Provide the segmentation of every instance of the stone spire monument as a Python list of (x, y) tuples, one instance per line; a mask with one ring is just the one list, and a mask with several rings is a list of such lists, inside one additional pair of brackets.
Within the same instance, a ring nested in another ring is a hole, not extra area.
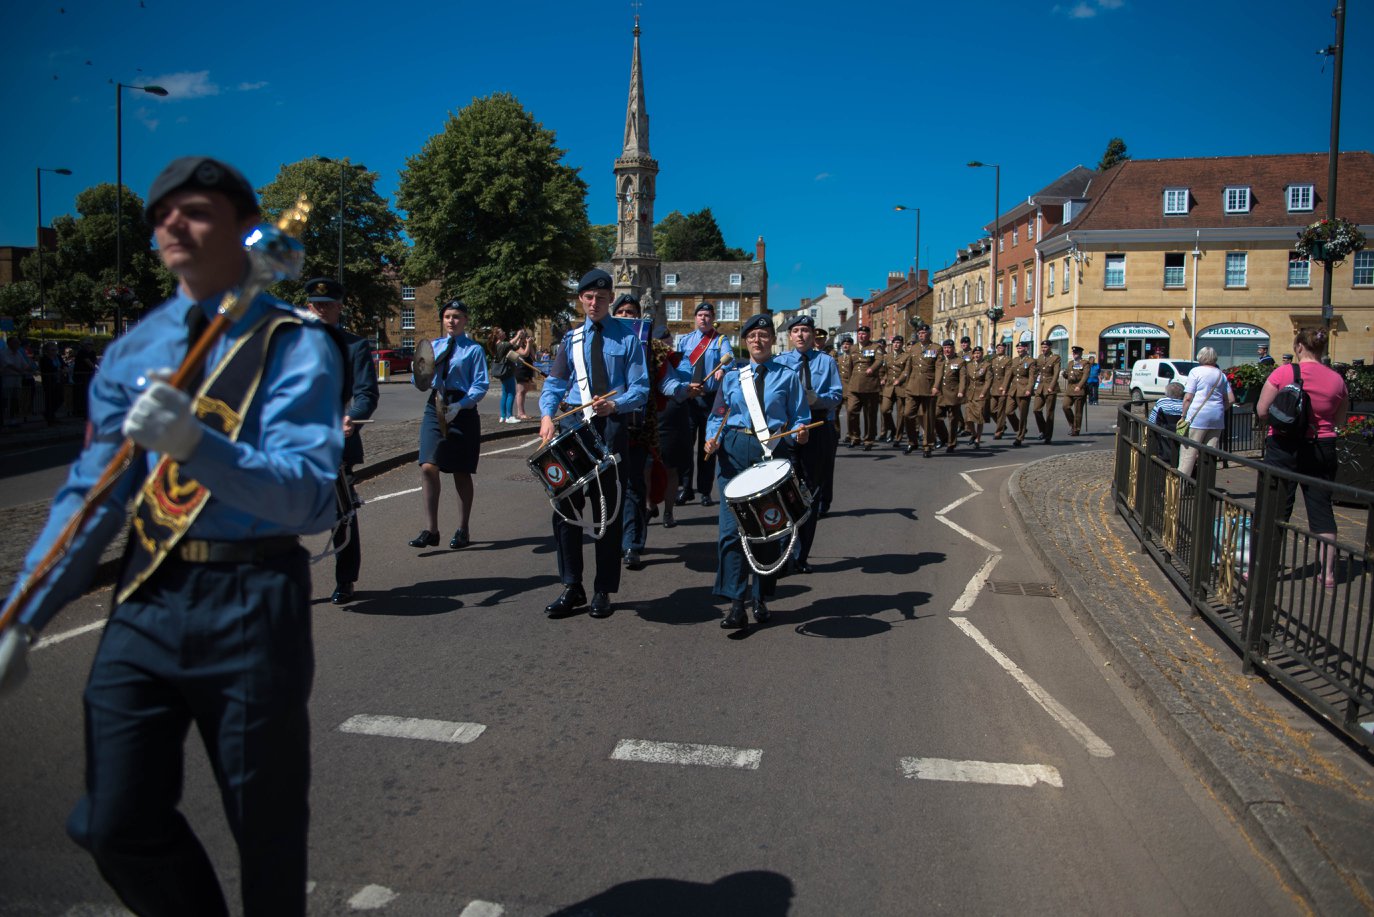
[(635, 21), (631, 77), (622, 152), (615, 162), (617, 209), (617, 242), (612, 261), (616, 293), (632, 293), (640, 299), (642, 312), (646, 319), (652, 313), (661, 323), (664, 317), (658, 313), (661, 290), (661, 263), (655, 251), (653, 237), (655, 186), (659, 165), (650, 155), (649, 138), (649, 120), (646, 109), (639, 46), (639, 18), (636, 14)]

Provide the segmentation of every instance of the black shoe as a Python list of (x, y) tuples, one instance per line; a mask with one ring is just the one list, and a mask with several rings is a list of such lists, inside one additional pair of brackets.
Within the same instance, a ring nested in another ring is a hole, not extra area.
[(579, 584), (572, 584), (565, 587), (559, 598), (545, 608), (545, 614), (550, 617), (556, 617), (568, 614), (586, 604), (586, 596), (583, 587)]
[(449, 549), (458, 549), (466, 546), (470, 543), (468, 535), (465, 529), (458, 527), (449, 543)]
[(702, 494), (700, 500), (700, 504), (705, 507), (709, 507), (714, 505), (713, 499), (707, 494)]
[(793, 571), (800, 574), (811, 574), (813, 569), (807, 560), (798, 560), (793, 563)]
[(639, 570), (642, 566), (642, 561), (638, 552), (632, 549), (625, 552), (624, 559), (624, 563), (627, 569), (634, 570)]
[(439, 543), (439, 536), (437, 532), (432, 532), (428, 530), (422, 530), (415, 538), (408, 542), (409, 546), (419, 548), (437, 546)]
[(726, 617), (720, 622), (720, 627), (724, 629), (735, 629), (747, 627), (747, 620), (745, 610), (745, 603), (743, 599), (736, 599), (731, 602), (730, 610)]
[(646, 517), (650, 520), (658, 518), (660, 513), (657, 504), (650, 506)]
[(590, 605), (589, 615), (594, 618), (605, 618), (611, 616), (612, 610), (608, 594), (603, 592), (595, 592)]
[(874, 443), (868, 442), (863, 445), (863, 451), (867, 452), (872, 450)]
[(917, 446), (913, 443), (914, 444), (908, 444), (903, 451), (903, 455), (909, 455), (913, 454), (916, 450)]
[(927, 448), (923, 450), (923, 457), (928, 458), (932, 456), (932, 449)]
[(675, 518), (671, 507), (665, 506), (663, 525), (664, 528), (670, 528), (675, 527), (676, 523)]
[(761, 623), (765, 623), (771, 618), (771, 614), (763, 599), (755, 599), (753, 602), (753, 615), (756, 622)]
[(676, 498), (675, 503), (680, 506), (689, 503), (695, 496), (695, 491), (681, 491)]
[(342, 605), (351, 601), (354, 594), (353, 584), (345, 582), (337, 584), (330, 601), (335, 605)]
[(1024, 448), (1024, 443), (1019, 440), (1014, 440), (1012, 443), (1013, 448)]

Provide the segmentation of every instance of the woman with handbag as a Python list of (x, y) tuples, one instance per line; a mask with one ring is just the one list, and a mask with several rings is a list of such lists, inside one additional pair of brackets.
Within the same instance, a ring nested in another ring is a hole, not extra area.
[[(1185, 382), (1182, 417), (1176, 428), (1179, 435), (1188, 437), (1191, 441), (1214, 447), (1218, 446), (1225, 423), (1225, 414), (1236, 401), (1224, 372), (1217, 367), (1217, 353), (1212, 347), (1204, 347), (1197, 354), (1198, 365), (1190, 372)], [(1195, 447), (1183, 446), (1180, 453), (1179, 470), (1186, 475), (1191, 475), (1199, 452)]]
[(502, 329), (496, 326), (491, 332), (488, 342), (488, 348), (491, 355), (489, 376), (500, 381), (502, 392), (500, 402), (500, 423), (519, 423), (514, 413), (516, 386), (509, 359), (513, 346)]

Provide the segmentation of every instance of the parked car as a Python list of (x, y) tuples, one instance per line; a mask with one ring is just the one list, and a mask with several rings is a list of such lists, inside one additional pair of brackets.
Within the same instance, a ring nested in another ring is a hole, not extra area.
[(1190, 371), (1198, 365), (1195, 361), (1164, 359), (1141, 359), (1134, 364), (1131, 371), (1131, 399), (1138, 401), (1145, 397), (1159, 398), (1165, 395), (1167, 385), (1174, 381), (1183, 382)]
[(374, 365), (383, 361), (388, 362), (390, 374), (411, 373), (414, 352), (412, 348), (401, 348), (397, 349), (391, 349), (373, 350)]

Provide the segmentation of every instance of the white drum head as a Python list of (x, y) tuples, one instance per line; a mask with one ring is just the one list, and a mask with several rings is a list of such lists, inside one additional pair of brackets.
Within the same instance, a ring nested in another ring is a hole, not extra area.
[(727, 500), (739, 500), (774, 488), (793, 474), (790, 461), (779, 459), (775, 459), (756, 464), (737, 475), (726, 485), (723, 495)]

